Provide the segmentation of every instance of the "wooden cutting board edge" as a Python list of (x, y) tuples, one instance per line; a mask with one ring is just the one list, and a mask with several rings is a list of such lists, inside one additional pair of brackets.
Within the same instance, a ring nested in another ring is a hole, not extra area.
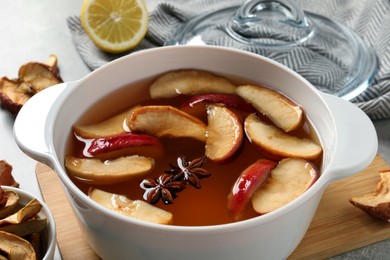
[[(378, 155), (367, 169), (351, 177), (336, 182), (327, 187), (322, 198), (312, 222), (305, 236), (297, 248), (289, 258), (289, 260), (300, 259), (324, 259), (390, 238), (390, 223), (372, 218), (349, 203), (349, 198), (368, 193), (373, 191), (380, 179), (378, 172), (390, 168), (386, 162)], [(36, 175), (44, 198), (55, 218), (57, 226), (57, 239), (63, 259), (100, 259), (89, 246), (81, 233), (79, 226), (58, 177), (48, 166), (38, 163), (36, 167)]]

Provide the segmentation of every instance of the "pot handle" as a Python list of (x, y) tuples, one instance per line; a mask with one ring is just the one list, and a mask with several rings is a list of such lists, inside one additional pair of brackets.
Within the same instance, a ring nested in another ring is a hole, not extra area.
[[(336, 127), (335, 149), (335, 153), (332, 160), (329, 165), (329, 182), (348, 177), (361, 171), (367, 167), (373, 160), (377, 154), (378, 146), (378, 141), (375, 128), (371, 120), (362, 110), (352, 103), (338, 97), (324, 93), (321, 94), (328, 104), (334, 119)], [(342, 127), (347, 125), (349, 127)]]
[(50, 153), (47, 138), (47, 128), (51, 127), (46, 124), (49, 113), (55, 104), (60, 103), (61, 94), (66, 90), (69, 90), (76, 85), (77, 81), (74, 82), (62, 83), (48, 88), (34, 95), (25, 103), (15, 119), (13, 130), (13, 134), (16, 142), (20, 149), (30, 157), (40, 162), (51, 165), (52, 159), (52, 154)]

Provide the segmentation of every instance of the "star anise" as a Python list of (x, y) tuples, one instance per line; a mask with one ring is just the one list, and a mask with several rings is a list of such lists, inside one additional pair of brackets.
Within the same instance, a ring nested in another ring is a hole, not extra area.
[(202, 168), (206, 160), (205, 156), (198, 158), (188, 162), (184, 157), (178, 157), (177, 161), (177, 165), (168, 164), (172, 169), (164, 171), (165, 173), (154, 179), (145, 179), (140, 183), (140, 187), (145, 190), (143, 197), (145, 200), (151, 204), (157, 204), (161, 198), (164, 204), (172, 204), (174, 199), (177, 197), (176, 193), (182, 191), (188, 183), (197, 188), (200, 188), (200, 180), (211, 175), (211, 173)]
[(200, 179), (202, 179), (210, 176), (212, 174), (203, 168), (202, 167), (206, 161), (206, 157), (205, 156), (189, 161), (186, 160), (185, 157), (182, 156), (177, 158), (177, 165), (168, 164), (173, 169), (165, 171), (165, 173), (171, 174), (175, 180), (183, 180), (184, 183), (188, 183), (197, 188), (201, 188)]
[(145, 179), (140, 183), (140, 187), (145, 190), (143, 197), (147, 202), (151, 204), (155, 204), (161, 199), (164, 204), (173, 204), (173, 199), (177, 197), (176, 193), (184, 189), (185, 185), (182, 181), (177, 181), (173, 179), (174, 176), (168, 174), (164, 174), (154, 179)]

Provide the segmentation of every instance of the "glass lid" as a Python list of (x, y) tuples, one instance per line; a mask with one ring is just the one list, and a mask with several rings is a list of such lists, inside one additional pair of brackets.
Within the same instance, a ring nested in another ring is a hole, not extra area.
[(377, 60), (374, 50), (365, 44), (361, 38), (351, 30), (343, 25), (326, 17), (303, 11), (294, 0), (280, 0), (276, 1), (264, 0), (249, 0), (238, 6), (229, 7), (196, 17), (188, 21), (165, 45), (216, 45), (236, 48), (256, 53), (268, 57), (289, 67), (300, 74), (320, 90), (349, 100), (357, 96), (369, 86), (375, 75), (377, 68)]

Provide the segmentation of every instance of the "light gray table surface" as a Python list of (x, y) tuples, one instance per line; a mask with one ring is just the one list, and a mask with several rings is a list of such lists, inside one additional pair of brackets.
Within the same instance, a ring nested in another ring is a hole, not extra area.
[[(7, 76), (11, 78), (17, 77), (18, 69), (21, 65), (29, 61), (45, 61), (51, 53), (57, 55), (61, 75), (64, 81), (68, 82), (80, 79), (87, 75), (90, 71), (79, 56), (73, 43), (71, 35), (65, 19), (71, 15), (79, 15), (83, 0), (2, 0), (0, 11), (0, 76)], [(14, 116), (0, 108), (0, 159), (6, 160), (13, 165), (13, 173), (21, 188), (39, 196), (41, 195), (35, 174), (36, 161), (32, 160), (21, 151), (16, 144), (13, 137), (13, 128)], [(390, 239), (335, 257), (331, 259), (390, 259)], [(373, 121), (378, 133), (379, 145), (379, 152), (387, 163), (390, 163), (390, 120)], [(153, 8), (154, 3), (148, 2), (149, 8)], [(57, 253), (56, 258), (61, 258)]]

